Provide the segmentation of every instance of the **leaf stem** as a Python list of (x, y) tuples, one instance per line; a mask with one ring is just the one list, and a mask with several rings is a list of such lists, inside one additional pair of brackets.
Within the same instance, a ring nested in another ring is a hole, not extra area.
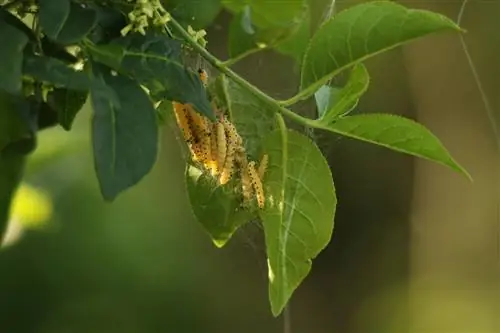
[(311, 127), (318, 127), (314, 120), (303, 117), (288, 109), (284, 106), (293, 104), (294, 103), (288, 104), (280, 103), (259, 89), (227, 67), (227, 61), (225, 62), (221, 61), (211, 54), (205, 48), (195, 41), (189, 33), (173, 18), (169, 22), (169, 23), (173, 29), (183, 37), (185, 41), (209, 63), (214, 67), (238, 84), (246, 89), (259, 99), (264, 102), (275, 107), (276, 111), (286, 116), (303, 125)]
[(253, 54), (263, 50), (265, 47), (263, 48), (254, 48), (246, 51), (242, 53), (235, 57), (229, 59), (220, 63), (222, 67), (223, 66), (226, 67), (230, 67), (234, 65), (236, 63), (249, 56)]

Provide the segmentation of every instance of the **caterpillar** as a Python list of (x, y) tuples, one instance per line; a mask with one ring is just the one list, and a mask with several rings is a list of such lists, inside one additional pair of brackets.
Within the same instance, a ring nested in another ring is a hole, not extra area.
[(265, 200), (264, 196), (264, 192), (261, 180), (255, 167), (255, 163), (256, 162), (252, 161), (248, 163), (248, 174), (250, 178), (255, 194), (259, 208), (262, 209), (264, 208)]
[(213, 176), (217, 175), (219, 171), (218, 156), (217, 134), (217, 125), (216, 123), (214, 124), (210, 124), (209, 126), (210, 132), (209, 136), (210, 144), (210, 160), (208, 164), (207, 163), (207, 167), (210, 171), (212, 176)]
[(263, 155), (258, 168), (258, 174), (261, 181), (264, 179), (264, 176), (268, 166), (269, 159), (267, 154), (265, 154)]
[(236, 132), (234, 127), (228, 127), (227, 125), (228, 121), (223, 117), (222, 122), (226, 135), (226, 139), (227, 147), (226, 156), (223, 168), (221, 173), (220, 182), (223, 185), (227, 183), (231, 179), (234, 167), (235, 154), (239, 146), (238, 137), (237, 138), (238, 133)]
[(243, 141), (236, 128), (226, 117), (220, 117), (222, 118), (222, 122), (227, 132), (231, 134), (234, 138), (235, 143), (239, 146), (241, 146), (243, 145)]
[(198, 74), (200, 79), (205, 86), (208, 84), (208, 75), (207, 71), (201, 68), (198, 69)]
[(247, 205), (251, 202), (251, 199), (253, 194), (253, 190), (251, 178), (249, 174), (249, 170), (248, 165), (244, 165), (241, 169), (241, 182), (244, 204)]
[(217, 155), (216, 153), (217, 159), (217, 164), (219, 172), (221, 172), (224, 166), (225, 160), (226, 160), (227, 144), (227, 140), (226, 133), (224, 127), (222, 123), (218, 122), (216, 125), (216, 137)]
[(189, 142), (193, 140), (193, 135), (192, 130), (190, 124), (189, 116), (187, 110), (183, 104), (177, 102), (173, 102), (173, 107), (177, 122), (183, 134), (184, 138), (186, 142)]

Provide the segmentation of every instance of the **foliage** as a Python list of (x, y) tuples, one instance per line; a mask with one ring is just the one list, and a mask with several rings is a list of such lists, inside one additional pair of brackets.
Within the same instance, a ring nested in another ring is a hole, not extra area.
[[(217, 113), (222, 109), (243, 140), (242, 146), (251, 160), (268, 154), (268, 168), (262, 179), (263, 205), (243, 205), (232, 181), (221, 186), (191, 158), (187, 158), (186, 179), (188, 192), (194, 212), (217, 246), (223, 246), (237, 229), (250, 220), (260, 218), (265, 233), (269, 272), (269, 295), (272, 313), (276, 316), (280, 314), (293, 293), (310, 271), (312, 261), (328, 243), (331, 237), (337, 200), (332, 176), (325, 159), (315, 143), (299, 132), (287, 129), (282, 116), (307, 127), (333, 132), (441, 163), (469, 177), (467, 173), (449, 154), (437, 138), (424, 127), (408, 119), (386, 114), (349, 116), (350, 112), (368, 88), (369, 75), (362, 62), (380, 53), (431, 33), (461, 31), (452, 21), (436, 13), (410, 9), (389, 1), (375, 1), (356, 5), (333, 16), (325, 15), (325, 21), (318, 27), (311, 18), (313, 13), (330, 10), (331, 1), (297, 0), (283, 2), (230, 0), (204, 1), (202, 11), (197, 0), (176, 0), (163, 7), (159, 0), (89, 1), (63, 0), (15, 0), (1, 4), (0, 24), (3, 46), (0, 55), (0, 127), (0, 197), (1, 231), (5, 227), (11, 198), (21, 178), (25, 156), (35, 149), (37, 132), (47, 127), (60, 126), (70, 132), (72, 122), (88, 98), (93, 109), (92, 138), (96, 174), (104, 199), (112, 201), (122, 192), (138, 183), (150, 171), (156, 160), (159, 127), (173, 118), (171, 102), (183, 103), (211, 122), (216, 122)], [(294, 96), (284, 102), (273, 99), (231, 70), (230, 66), (252, 53), (268, 48), (293, 58), (301, 68), (300, 90)], [(205, 32), (200, 29), (210, 24), (222, 9), (233, 14), (229, 35), (228, 52), (232, 58), (225, 61), (218, 60), (206, 50)], [(206, 88), (195, 67), (190, 68), (188, 58), (198, 54), (220, 73)], [(315, 96), (319, 119), (303, 118), (288, 107)], [(344, 87), (331, 87), (329, 81), (343, 71), (351, 71)]]

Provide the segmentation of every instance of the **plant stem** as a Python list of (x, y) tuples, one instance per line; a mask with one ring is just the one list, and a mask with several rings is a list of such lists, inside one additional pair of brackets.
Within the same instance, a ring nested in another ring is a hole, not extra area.
[(227, 60), (220, 63), (220, 65), (226, 67), (230, 67), (239, 61), (240, 61), (250, 55), (258, 52), (263, 50), (265, 48), (255, 48), (246, 51), (235, 57)]
[(279, 112), (284, 115), (303, 125), (313, 127), (317, 127), (316, 122), (313, 120), (303, 117), (284, 107), (285, 104), (280, 103), (247, 81), (227, 67), (227, 63), (221, 61), (214, 56), (192, 38), (193, 37), (189, 34), (173, 17), (169, 23), (173, 29), (179, 33), (189, 45), (214, 67), (238, 84), (246, 89), (259, 99), (267, 104), (274, 106), (277, 112)]

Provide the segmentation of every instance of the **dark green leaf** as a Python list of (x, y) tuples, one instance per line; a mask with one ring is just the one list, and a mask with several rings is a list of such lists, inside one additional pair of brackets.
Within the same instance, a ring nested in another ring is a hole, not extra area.
[(82, 71), (77, 71), (67, 65), (58, 59), (40, 56), (25, 54), (23, 70), (25, 75), (31, 76), (37, 80), (53, 84), (59, 87), (65, 87), (71, 89), (88, 91), (91, 85), (91, 79), (87, 74)]
[(195, 29), (201, 29), (207, 27), (215, 20), (221, 9), (220, 0), (205, 0), (201, 1), (197, 0), (170, 0), (165, 2), (165, 9), (171, 13), (177, 19), (182, 22), (190, 25)]
[(80, 41), (91, 32), (97, 22), (97, 12), (91, 8), (84, 7), (83, 5), (67, 0), (40, 0), (40, 8), (39, 15), (40, 25), (44, 33), (50, 38), (62, 44), (74, 44)]
[(441, 15), (423, 10), (411, 10), (393, 2), (385, 1), (373, 1), (352, 7), (337, 14), (331, 19), (321, 26), (314, 36), (304, 57), (301, 78), (301, 94), (304, 99), (312, 94), (334, 76), (345, 69), (372, 56), (428, 34), (441, 31), (460, 31), (459, 27), (452, 21)]
[(203, 225), (204, 229), (208, 232), (216, 246), (220, 247), (224, 246), (238, 228), (252, 219), (252, 214), (245, 210), (241, 206), (241, 198), (238, 198), (235, 192), (232, 188), (233, 183), (231, 182), (223, 186), (218, 185), (215, 178), (206, 173), (202, 173), (199, 169), (189, 164), (186, 171), (186, 180), (189, 197), (193, 211), (198, 221)]
[(88, 91), (83, 91), (71, 90), (64, 88), (56, 88), (48, 94), (47, 99), (48, 103), (57, 113), (57, 118), (60, 125), (67, 131), (71, 130), (72, 124), (78, 112), (81, 110), (87, 99)]
[[(369, 75), (367, 69), (363, 64), (360, 63), (355, 65), (351, 71), (348, 81), (342, 89), (336, 91), (336, 94), (330, 94), (330, 99), (326, 110), (320, 113), (320, 119), (323, 124), (327, 125), (333, 122), (338, 118), (348, 114), (350, 112), (355, 108), (360, 98), (367, 90), (369, 83)], [(329, 89), (335, 89), (334, 87)]]
[(318, 148), (309, 138), (297, 132), (281, 128), (268, 136), (265, 140), (265, 149), (269, 156), (269, 166), (264, 178), (264, 188), (266, 195), (266, 205), (261, 214), (266, 241), (269, 274), (269, 296), (273, 315), (279, 315), (295, 290), (308, 274), (311, 268), (311, 262), (330, 241), (333, 230), (337, 199), (331, 173), (327, 162)]
[(22, 65), (23, 59), (22, 52), (28, 41), (27, 35), (4, 21), (0, 19), (0, 38), (2, 45), (0, 55), (0, 89), (13, 94), (18, 94), (21, 92), (22, 84)]
[[(37, 112), (36, 105), (32, 103), (25, 98), (0, 92), (0, 154), (12, 153), (19, 154), (29, 154), (35, 147), (36, 141), (37, 121)], [(18, 148), (23, 151), (17, 151)]]
[[(181, 60), (181, 44), (177, 41), (171, 39), (164, 35), (155, 35), (150, 33), (145, 36), (138, 34), (131, 34), (119, 39), (108, 45), (88, 46), (94, 60), (102, 62), (118, 71), (132, 76), (147, 87), (152, 95), (186, 104), (192, 104), (197, 111), (211, 119), (215, 119), (203, 84), (197, 74), (185, 68)], [(112, 59), (113, 54), (124, 56), (120, 59)], [(119, 52), (116, 46), (121, 46), (123, 51)]]
[(394, 115), (388, 114), (368, 114), (364, 115), (349, 116), (341, 118), (329, 126), (324, 126), (323, 129), (349, 137), (382, 146), (394, 150), (437, 162), (447, 166), (454, 170), (459, 172), (470, 178), (470, 176), (465, 169), (456, 162), (438, 139), (427, 129), (423, 126), (409, 119)]
[(120, 45), (116, 44), (107, 44), (105, 45), (101, 45), (97, 47), (91, 48), (91, 51), (93, 60), (106, 65), (110, 67), (110, 68), (119, 69), (123, 60), (125, 52), (124, 48)]
[(41, 102), (40, 104), (38, 118), (38, 130), (40, 131), (44, 129), (52, 127), (58, 124), (58, 114), (57, 112), (52, 106), (45, 102)]
[(2, 21), (14, 27), (25, 34), (31, 42), (36, 42), (36, 37), (33, 31), (22, 21), (16, 16), (11, 13), (7, 10), (3, 8), (0, 8), (0, 21)]
[(96, 79), (107, 85), (109, 90), (114, 90), (117, 100), (110, 99), (108, 95), (98, 88), (92, 87), (90, 94), (93, 108), (92, 135), (95, 168), (103, 197), (111, 202), (121, 192), (136, 184), (150, 171), (156, 160), (157, 151), (158, 131), (156, 112), (148, 96), (140, 86), (132, 80), (121, 75), (113, 76), (105, 71), (99, 71), (98, 66), (94, 66)]

